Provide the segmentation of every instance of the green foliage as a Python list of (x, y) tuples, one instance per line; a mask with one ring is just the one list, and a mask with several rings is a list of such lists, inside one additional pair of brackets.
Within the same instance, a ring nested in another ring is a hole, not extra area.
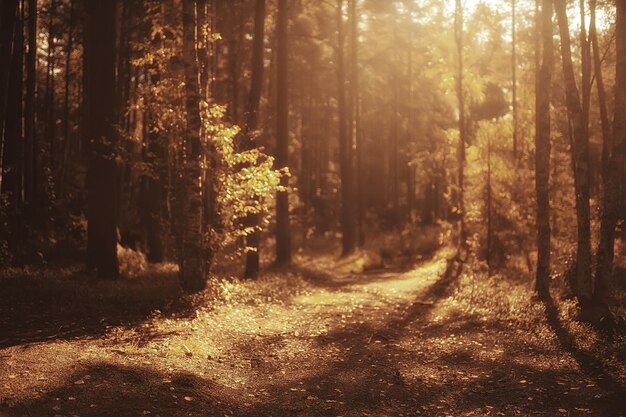
[[(238, 152), (235, 148), (235, 140), (240, 131), (239, 127), (229, 125), (224, 122), (225, 106), (203, 104), (204, 110), (202, 115), (204, 127), (205, 156), (207, 160), (215, 156), (214, 166), (217, 186), (219, 211), (222, 229), (220, 235), (208, 238), (212, 240), (216, 238), (220, 247), (235, 246), (237, 255), (250, 248), (243, 247), (244, 237), (268, 224), (270, 209), (276, 192), (283, 189), (280, 185), (281, 175), (289, 175), (288, 169), (278, 170), (273, 168), (274, 158), (266, 154), (260, 149), (254, 149)], [(257, 215), (260, 220), (255, 227), (246, 225), (245, 218), (251, 215)]]

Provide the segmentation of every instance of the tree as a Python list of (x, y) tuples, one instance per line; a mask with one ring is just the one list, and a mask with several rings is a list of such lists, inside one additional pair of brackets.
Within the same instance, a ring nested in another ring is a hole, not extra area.
[(117, 121), (117, 102), (115, 84), (116, 44), (116, 0), (94, 0), (85, 3), (84, 42), (84, 73), (85, 133), (89, 147), (87, 182), (88, 206), (87, 212), (88, 228), (88, 265), (96, 270), (99, 278), (117, 278), (119, 274), (119, 267), (117, 255), (117, 243), (118, 197), (117, 182), (118, 172), (116, 160), (116, 148), (118, 137), (115, 125)]
[(26, 59), (26, 93), (24, 103), (24, 127), (25, 131), (24, 144), (24, 190), (25, 200), (30, 203), (34, 200), (36, 169), (36, 154), (35, 150), (36, 132), (36, 127), (35, 123), (36, 117), (35, 101), (36, 81), (37, 77), (36, 72), (37, 26), (37, 0), (28, 0), (28, 53)]
[(56, 45), (53, 31), (54, 29), (54, 18), (57, 11), (56, 0), (51, 0), (48, 9), (47, 55), (46, 84), (46, 91), (45, 98), (46, 108), (44, 128), (45, 139), (49, 140), (49, 165), (51, 170), (56, 173), (57, 164), (56, 157), (57, 152), (55, 114), (55, 79), (54, 75), (55, 69), (55, 57)]
[[(246, 113), (246, 120), (242, 134), (243, 141), (242, 148), (247, 150), (254, 147), (254, 136), (258, 127), (258, 116), (263, 83), (264, 61), (264, 35), (265, 13), (265, 0), (256, 0), (255, 13), (255, 17), (252, 59), (252, 76), (247, 108)], [(259, 271), (259, 256), (260, 232), (258, 229), (259, 215), (252, 214), (247, 217), (245, 226), (253, 229), (248, 235), (246, 244), (249, 249), (246, 255), (246, 261), (244, 277), (249, 278), (255, 277)]]
[[(537, 238), (537, 266), (535, 284), (535, 290), (540, 297), (546, 297), (548, 293), (548, 286), (550, 271), (550, 211), (549, 188), (551, 136), (550, 101), (550, 90), (553, 60), (552, 0), (541, 0), (542, 6), (540, 16), (536, 21), (541, 24), (536, 29), (538, 37), (541, 32), (542, 51), (541, 67), (536, 69), (536, 89), (535, 152), (535, 183), (537, 203), (536, 212)], [(538, 49), (535, 54), (541, 54)]]
[(596, 23), (596, 0), (590, 0), (590, 18), (589, 37), (593, 52), (593, 60), (596, 83), (602, 135), (602, 157), (601, 161), (603, 182), (607, 180), (608, 173), (609, 159), (611, 144), (611, 128), (608, 115), (606, 94), (604, 85), (604, 81), (602, 67), (602, 59), (598, 42), (598, 37)]
[(185, 103), (186, 119), (185, 138), (183, 154), (182, 197), (180, 217), (182, 238), (179, 256), (180, 276), (181, 285), (186, 292), (197, 292), (205, 288), (204, 233), (202, 186), (202, 172), (201, 159), (202, 149), (200, 135), (201, 126), (199, 73), (196, 55), (196, 41), (195, 0), (182, 0), (183, 26), (183, 56), (185, 87)]
[(15, 104), (11, 100), (15, 87), (11, 82), (11, 78), (15, 76), (14, 71), (17, 66), (13, 63), (16, 56), (14, 52), (16, 48), (16, 35), (18, 32), (19, 22), (18, 15), (19, 9), (17, 0), (12, 0), (2, 4), (0, 20), (0, 59), (7, 64), (0, 66), (0, 139), (2, 142), (2, 174), (1, 183), (3, 191), (12, 188), (7, 180), (6, 175), (11, 176), (10, 169), (7, 165), (9, 157), (6, 156), (6, 148), (12, 149), (17, 141), (11, 141), (10, 132), (11, 117), (10, 113)]
[(460, 242), (463, 247), (466, 243), (465, 211), (464, 194), (465, 160), (465, 148), (467, 141), (467, 134), (466, 115), (463, 80), (463, 33), (464, 29), (463, 8), (460, 0), (456, 0), (455, 5), (455, 19), (454, 26), (457, 57), (456, 82), (456, 91), (458, 103), (458, 122), (459, 136), (457, 152), (458, 170), (457, 174), (458, 194), (458, 209), (460, 220)]
[[(610, 317), (610, 313), (608, 309), (608, 300), (610, 293), (610, 281), (613, 268), (615, 230), (620, 213), (620, 184), (623, 178), (624, 160), (626, 153), (626, 0), (616, 0), (616, 69), (615, 102), (613, 133), (613, 144), (604, 182), (602, 202), (601, 226), (597, 256), (597, 262), (594, 292), (594, 304), (602, 308), (600, 319)], [(594, 52), (597, 47), (597, 39), (594, 43)]]
[(359, 247), (363, 245), (365, 241), (363, 230), (364, 213), (363, 202), (363, 184), (362, 180), (363, 174), (362, 166), (363, 154), (362, 156), (363, 141), (361, 133), (361, 94), (359, 84), (359, 43), (358, 39), (359, 35), (359, 15), (357, 12), (357, 0), (350, 0), (349, 6), (350, 18), (350, 28), (351, 50), (350, 64), (351, 78), (350, 80), (352, 108), (352, 116), (353, 124), (350, 128), (353, 138), (351, 141), (356, 147), (356, 155), (354, 155), (356, 160), (356, 181), (352, 181), (355, 192), (356, 216), (356, 233)]
[(516, 166), (518, 162), (518, 141), (517, 134), (518, 126), (517, 103), (517, 62), (516, 25), (517, 21), (516, 14), (516, 0), (512, 0), (511, 9), (511, 48), (512, 86), (512, 104), (513, 126), (513, 158)]
[(573, 142), (573, 159), (576, 193), (577, 228), (578, 232), (576, 263), (576, 292), (582, 309), (585, 309), (591, 300), (593, 292), (591, 269), (591, 241), (589, 196), (590, 196), (589, 146), (588, 135), (585, 117), (581, 104), (575, 78), (572, 60), (570, 35), (565, 0), (554, 0), (555, 11), (557, 16), (561, 41), (561, 52), (567, 109), (572, 124)]
[[(289, 63), (288, 46), (289, 41), (288, 34), (288, 0), (279, 0), (278, 5), (277, 30), (277, 78), (276, 133), (276, 157), (275, 161), (277, 170), (289, 167), (289, 94), (288, 67)], [(283, 189), (277, 192), (276, 207), (276, 264), (281, 265), (291, 263), (290, 221), (289, 217), (288, 176), (283, 176), (280, 181)]]
[(342, 238), (342, 255), (347, 255), (353, 252), (356, 246), (356, 219), (354, 209), (355, 197), (354, 192), (353, 175), (354, 171), (352, 145), (352, 126), (350, 126), (350, 132), (348, 132), (347, 118), (346, 91), (346, 78), (344, 50), (345, 36), (343, 18), (343, 0), (337, 0), (337, 15), (338, 41), (337, 50), (338, 112), (338, 125), (340, 161), (341, 195), (341, 216)]
[[(12, 55), (15, 29), (14, 28), (17, 22), (18, 0), (10, 0), (2, 2), (0, 6), (0, 61), (4, 63), (10, 63)], [(0, 65), (0, 139), (4, 138), (5, 123), (6, 119), (5, 111), (7, 103), (7, 93), (9, 85), (9, 77), (11, 65)]]
[(8, 197), (9, 211), (11, 220), (10, 229), (9, 247), (16, 254), (22, 251), (23, 232), (22, 223), (22, 177), (23, 173), (22, 142), (23, 57), (24, 45), (23, 31), (24, 27), (24, 17), (23, 8), (18, 6), (15, 10), (15, 19), (12, 40), (9, 44), (11, 48), (11, 54), (8, 63), (8, 84), (6, 88), (4, 111), (4, 128), (2, 140), (2, 155), (1, 190), (2, 194)]

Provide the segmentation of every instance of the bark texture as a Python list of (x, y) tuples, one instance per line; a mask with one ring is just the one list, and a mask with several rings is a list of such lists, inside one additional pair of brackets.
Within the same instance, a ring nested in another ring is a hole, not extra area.
[(613, 145), (605, 178), (602, 202), (601, 227), (597, 258), (597, 263), (594, 292), (594, 304), (601, 306), (604, 311), (603, 316), (608, 315), (608, 305), (610, 293), (610, 285), (613, 268), (615, 231), (620, 212), (620, 182), (623, 177), (624, 161), (626, 154), (626, 0), (616, 0), (616, 73), (615, 106), (613, 133)]
[(343, 21), (343, 0), (337, 0), (337, 15), (338, 35), (337, 58), (338, 101), (338, 123), (340, 162), (341, 192), (342, 253), (344, 256), (353, 252), (356, 246), (356, 218), (354, 210), (354, 206), (355, 198), (354, 194), (353, 175), (354, 170), (353, 165), (351, 136), (348, 131), (348, 110), (346, 100), (346, 77), (344, 49), (345, 39), (345, 33)]
[[(288, 0), (278, 0), (277, 34), (278, 41), (277, 50), (277, 105), (276, 109), (277, 129), (277, 143), (275, 164), (278, 169), (289, 167), (289, 132), (288, 121), (289, 113), (288, 90), (289, 85), (288, 80)], [(291, 257), (290, 226), (288, 193), (286, 189), (277, 193), (276, 210), (277, 210), (276, 223), (276, 263), (280, 265), (290, 263)], [(280, 184), (284, 187), (288, 187), (288, 176), (283, 176)]]
[(575, 77), (571, 53), (571, 45), (565, 0), (554, 0), (555, 11), (557, 16), (561, 41), (561, 51), (567, 110), (572, 124), (573, 144), (573, 154), (575, 173), (577, 224), (578, 234), (576, 264), (576, 293), (582, 308), (590, 302), (593, 292), (591, 265), (591, 250), (590, 207), (589, 201), (590, 191), (589, 144), (586, 122)]
[(87, 181), (88, 203), (88, 265), (96, 270), (100, 278), (118, 278), (119, 268), (117, 254), (118, 193), (118, 170), (116, 160), (116, 149), (118, 137), (115, 125), (118, 117), (115, 81), (116, 46), (115, 19), (117, 2), (109, 0), (95, 0), (85, 3), (84, 64), (84, 80), (85, 126), (86, 141), (89, 145)]
[(195, 0), (182, 0), (183, 22), (183, 58), (184, 66), (186, 123), (182, 182), (183, 192), (181, 208), (181, 231), (182, 235), (179, 259), (181, 285), (186, 292), (198, 292), (205, 288), (206, 284), (205, 274), (203, 226), (203, 212), (201, 150), (200, 129), (201, 131), (199, 73), (196, 52)]
[[(550, 221), (549, 186), (551, 138), (550, 99), (550, 88), (553, 65), (554, 65), (552, 17), (552, 0), (542, 0), (541, 14), (537, 22), (542, 25), (536, 29), (541, 32), (542, 55), (541, 67), (537, 68), (536, 81), (535, 168), (535, 181), (537, 201), (536, 215), (538, 256), (535, 285), (536, 292), (542, 297), (547, 296), (550, 270), (550, 238), (551, 234)], [(540, 55), (540, 50), (535, 52)]]

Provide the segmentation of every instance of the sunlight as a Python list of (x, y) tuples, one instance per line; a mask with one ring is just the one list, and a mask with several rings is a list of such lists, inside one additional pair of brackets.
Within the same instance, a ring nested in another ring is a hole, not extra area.
[[(511, 10), (511, 0), (462, 0), (462, 4), (467, 18), (473, 13), (480, 4), (484, 4), (492, 10), (497, 11), (502, 14), (510, 16)], [(596, 11), (597, 26), (600, 31), (608, 29), (614, 23), (614, 16), (609, 15), (604, 8), (598, 7)], [(579, 31), (581, 20), (578, 5), (570, 2), (568, 8), (568, 14), (570, 25), (572, 31)], [(516, 7), (518, 15), (534, 13), (535, 7), (535, 0), (516, 0)], [(454, 15), (455, 4), (455, 0), (445, 0), (445, 10), (448, 16)], [(589, 10), (587, 6), (585, 24), (588, 29), (589, 23)], [(416, 5), (420, 4), (422, 0), (414, 0)], [(506, 25), (510, 28), (510, 19)]]
[[(626, 157), (626, 90), (626, 1), (598, 0), (598, 36), (583, 37), (594, 0), (101, 0), (0, 0), (0, 416), (381, 416), (612, 415), (623, 408), (626, 383), (626, 289), (622, 281), (626, 259), (623, 162)], [(554, 16), (536, 10), (537, 4), (554, 5)]]

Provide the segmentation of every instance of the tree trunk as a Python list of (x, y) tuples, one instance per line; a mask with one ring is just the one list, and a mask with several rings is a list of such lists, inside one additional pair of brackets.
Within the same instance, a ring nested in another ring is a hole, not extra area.
[(243, 11), (244, 7), (240, 4), (240, 0), (231, 0), (229, 6), (229, 16), (230, 38), (228, 44), (228, 76), (230, 97), (229, 98), (228, 113), (232, 122), (236, 124), (239, 123), (239, 105), (240, 92), (239, 88), (240, 78), (240, 67), (239, 54), (242, 40), (243, 22)]
[(9, 85), (9, 76), (11, 71), (11, 67), (10, 63), (12, 59), (13, 47), (14, 43), (15, 27), (17, 20), (18, 0), (7, 0), (2, 5), (2, 14), (0, 18), (0, 62), (7, 63), (0, 66), (0, 139), (4, 139), (4, 134)]
[[(411, 29), (409, 29), (408, 34), (407, 63), (408, 101), (407, 105), (408, 109), (407, 120), (407, 146), (411, 146), (413, 140), (414, 118), (414, 107), (413, 74), (413, 53), (412, 49), (413, 43), (413, 34)], [(413, 222), (413, 214), (415, 206), (415, 167), (411, 162), (410, 155), (407, 155), (407, 162), (406, 166), (407, 178), (407, 220), (409, 224)], [(425, 201), (425, 206), (428, 205)]]
[[(538, 24), (536, 31), (541, 33), (542, 46), (543, 52), (541, 62), (541, 67), (536, 67), (536, 92), (535, 148), (535, 182), (537, 203), (536, 212), (537, 242), (537, 266), (535, 282), (535, 291), (543, 300), (548, 295), (550, 268), (550, 240), (551, 236), (550, 221), (549, 183), (550, 167), (551, 133), (550, 106), (550, 91), (552, 72), (554, 63), (552, 17), (552, 0), (541, 0), (542, 6), (540, 15), (537, 19)], [(535, 54), (541, 55), (538, 49)]]
[[(264, 37), (265, 15), (265, 0), (256, 0), (254, 33), (252, 57), (252, 68), (251, 83), (248, 104), (246, 114), (246, 121), (243, 132), (242, 138), (244, 142), (241, 147), (244, 149), (251, 149), (255, 147), (254, 140), (255, 132), (258, 126), (258, 116), (263, 83), (264, 61)], [(246, 255), (246, 261), (244, 277), (249, 278), (253, 278), (257, 276), (259, 271), (260, 230), (258, 230), (259, 222), (259, 218), (258, 214), (248, 215), (245, 221), (245, 226), (255, 229), (246, 237), (246, 245), (249, 249)]]
[(593, 51), (593, 60), (596, 83), (601, 124), (602, 138), (602, 168), (601, 172), (602, 174), (603, 186), (605, 186), (608, 174), (609, 158), (611, 151), (611, 128), (608, 115), (606, 94), (605, 90), (602, 70), (601, 55), (599, 48), (596, 24), (596, 0), (590, 0), (590, 22), (589, 35), (591, 44)]
[(594, 303), (602, 308), (602, 317), (609, 317), (608, 305), (610, 293), (610, 285), (613, 268), (615, 229), (620, 213), (620, 182), (623, 178), (623, 166), (626, 153), (626, 0), (616, 0), (616, 68), (615, 103), (613, 133), (613, 147), (609, 160), (603, 192), (600, 235), (597, 256), (597, 264), (595, 280)]
[(69, 15), (70, 13), (68, 32), (68, 37), (66, 47), (64, 95), (64, 101), (63, 124), (64, 128), (63, 139), (64, 137), (61, 155), (61, 162), (59, 180), (59, 190), (63, 190), (63, 186), (65, 181), (65, 172), (66, 174), (65, 163), (68, 158), (71, 147), (70, 142), (70, 103), (69, 99), (71, 76), (71, 56), (73, 45), (74, 6), (73, 0), (71, 0), (69, 4)]
[(91, 0), (85, 4), (84, 41), (84, 100), (86, 113), (84, 134), (88, 135), (85, 142), (89, 144), (89, 154), (87, 178), (88, 207), (87, 211), (88, 227), (88, 265), (97, 270), (97, 276), (104, 279), (117, 278), (119, 274), (117, 251), (118, 189), (118, 170), (115, 158), (118, 136), (115, 126), (118, 118), (115, 78), (116, 48), (116, 0)]
[(179, 263), (181, 285), (186, 292), (198, 292), (206, 287), (203, 236), (203, 213), (201, 151), (201, 145), (200, 132), (201, 128), (199, 75), (196, 54), (196, 47), (195, 0), (182, 0), (183, 22), (183, 54), (185, 85), (185, 98), (186, 122), (182, 184), (183, 190), (181, 220), (181, 229), (182, 237)]
[(10, 72), (8, 79), (8, 84), (5, 115), (4, 134), (2, 158), (2, 180), (1, 193), (8, 196), (9, 208), (10, 229), (9, 248), (13, 254), (17, 254), (22, 245), (22, 197), (22, 177), (23, 173), (22, 144), (22, 100), (24, 43), (23, 34), (23, 11), (19, 6), (16, 10), (16, 23), (14, 29), (11, 58), (9, 62)]
[(488, 133), (487, 142), (487, 186), (486, 195), (487, 237), (486, 252), (487, 250), (486, 258), (488, 269), (488, 275), (491, 276), (492, 272), (492, 245), (493, 241), (492, 208), (492, 173), (491, 152), (492, 154), (491, 145), (491, 133)]
[(28, 0), (28, 53), (26, 59), (26, 94), (24, 102), (24, 127), (25, 131), (24, 140), (24, 190), (25, 200), (30, 203), (33, 202), (34, 198), (36, 167), (34, 147), (36, 131), (35, 121), (36, 115), (36, 104), (35, 100), (36, 80), (37, 76), (36, 71), (37, 23), (37, 0)]
[(396, 28), (397, 20), (397, 15), (394, 14), (393, 43), (392, 51), (393, 55), (393, 63), (391, 81), (392, 99), (391, 112), (392, 110), (391, 125), (389, 164), (390, 187), (393, 212), (392, 213), (392, 226), (395, 228), (399, 227), (400, 217), (399, 188), (400, 188), (399, 161), (399, 91), (398, 68), (399, 64), (397, 46), (399, 41)]
[[(146, 181), (145, 198), (142, 212), (146, 234), (147, 260), (152, 263), (162, 262), (165, 257), (165, 250), (163, 239), (164, 188), (167, 183), (167, 170), (165, 166), (167, 162), (167, 138), (158, 126), (158, 116), (154, 113), (156, 109), (150, 103), (146, 104), (147, 109), (144, 122), (147, 126), (148, 151), (144, 158), (151, 168), (151, 172)], [(158, 65), (154, 64), (147, 70), (147, 75), (151, 89), (158, 89), (161, 79), (161, 75)], [(152, 38), (151, 45), (154, 50), (160, 49), (164, 43), (160, 34)], [(153, 24), (157, 22), (154, 16), (149, 16), (148, 20)]]
[(340, 162), (341, 194), (342, 256), (344, 256), (353, 252), (356, 246), (355, 234), (356, 230), (354, 207), (353, 182), (353, 165), (351, 136), (347, 129), (346, 80), (344, 50), (345, 37), (343, 19), (343, 0), (337, 0), (337, 7), (338, 41), (337, 51), (338, 109), (338, 123)]
[(517, 129), (518, 125), (517, 114), (517, 77), (516, 34), (516, 25), (517, 21), (516, 14), (516, 0), (512, 0), (511, 31), (512, 40), (511, 47), (512, 85), (512, 106), (513, 128), (513, 157), (515, 166), (517, 166), (518, 160), (518, 146)]
[(579, 37), (581, 57), (581, 83), (582, 103), (583, 121), (585, 129), (588, 135), (589, 114), (590, 106), (591, 76), (590, 73), (591, 65), (591, 61), (589, 43), (587, 36), (585, 24), (585, 0), (579, 0), (579, 7), (581, 23)]
[[(275, 164), (278, 169), (289, 167), (289, 131), (288, 120), (289, 114), (288, 85), (288, 0), (278, 0), (277, 32), (277, 106), (276, 110), (277, 116), (277, 140)], [(287, 189), (277, 192), (276, 211), (276, 264), (280, 265), (291, 263), (290, 225), (288, 193)], [(281, 186), (288, 187), (288, 177), (284, 175), (281, 179)]]
[(209, 41), (208, 34), (209, 30), (207, 20), (207, 0), (198, 0), (196, 5), (197, 9), (197, 30), (198, 48), (197, 53), (198, 57), (200, 76), (200, 87), (202, 98), (208, 102), (210, 96), (209, 93), (210, 60), (209, 47)]
[(455, 0), (455, 20), (454, 24), (457, 55), (456, 91), (458, 103), (458, 119), (459, 137), (457, 153), (458, 169), (458, 176), (457, 180), (458, 188), (458, 214), (460, 221), (460, 242), (461, 246), (465, 246), (467, 237), (465, 223), (464, 183), (465, 153), (465, 145), (467, 141), (467, 133), (463, 79), (463, 30), (464, 21), (461, 0)]
[(46, 83), (46, 93), (45, 98), (46, 108), (45, 137), (49, 142), (49, 160), (50, 168), (54, 174), (56, 166), (56, 148), (57, 146), (55, 136), (56, 136), (55, 121), (55, 87), (54, 66), (55, 46), (53, 32), (53, 24), (54, 14), (56, 7), (56, 0), (51, 0), (49, 5), (48, 14), (48, 35), (47, 60)]
[(350, 82), (352, 102), (352, 107), (354, 126), (351, 130), (353, 137), (352, 142), (357, 150), (353, 153), (353, 157), (355, 164), (354, 198), (356, 217), (356, 221), (355, 232), (357, 244), (361, 247), (365, 242), (364, 238), (363, 223), (364, 219), (362, 171), (362, 148), (361, 125), (361, 98), (360, 93), (358, 55), (359, 51), (358, 36), (359, 15), (357, 12), (357, 0), (349, 0), (350, 22), (351, 54), (351, 78)]
[(589, 197), (590, 193), (589, 176), (589, 147), (585, 116), (581, 104), (575, 78), (571, 54), (569, 27), (567, 18), (565, 0), (555, 0), (555, 9), (558, 20), (561, 42), (562, 63), (566, 94), (566, 104), (573, 126), (575, 174), (577, 180), (576, 195), (576, 207), (577, 213), (578, 235), (576, 265), (576, 291), (582, 310), (586, 307), (592, 298), (591, 253), (590, 218), (590, 212)]

